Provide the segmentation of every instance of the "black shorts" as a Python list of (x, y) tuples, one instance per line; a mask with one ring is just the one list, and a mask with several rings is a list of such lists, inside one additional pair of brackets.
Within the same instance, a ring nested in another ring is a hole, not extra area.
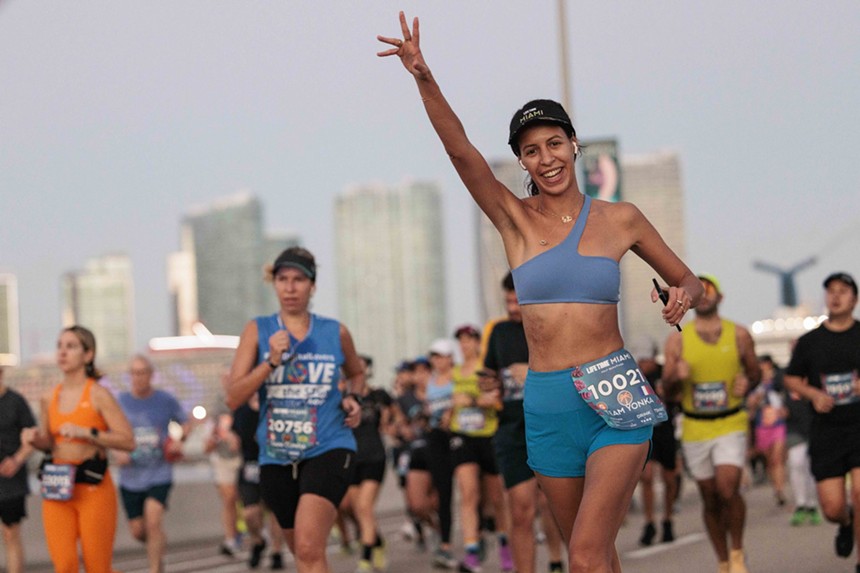
[(498, 475), (499, 471), (492, 437), (475, 437), (456, 433), (451, 436), (450, 443), (452, 468), (467, 463), (474, 463), (478, 465), (482, 473), (489, 475)]
[(809, 450), (811, 471), (816, 481), (822, 481), (829, 478), (842, 477), (853, 469), (860, 467), (860, 422), (848, 425), (838, 426), (832, 426), (820, 424), (814, 425), (810, 433)]
[(355, 467), (350, 485), (358, 485), (365, 481), (375, 481), (381, 484), (384, 478), (386, 467), (385, 459), (376, 461), (364, 461), (355, 463)]
[(430, 471), (428, 448), (426, 440), (423, 439), (415, 442), (413, 447), (410, 448), (409, 471)]
[(23, 496), (0, 500), (0, 521), (7, 526), (12, 526), (19, 523), (27, 516), (26, 509), (26, 496)]
[(677, 456), (678, 446), (674, 432), (674, 428), (671, 419), (654, 426), (652, 438), (652, 446), (650, 455), (650, 459), (658, 463), (666, 470), (673, 471), (677, 468)]
[(339, 506), (352, 480), (354, 451), (338, 448), (324, 453), (316, 457), (301, 461), (297, 464), (281, 465), (263, 465), (260, 469), (260, 490), (262, 498), (275, 516), (282, 529), (293, 529), (295, 524), (295, 515), (301, 495), (314, 494), (330, 501), (336, 509)]
[(120, 493), (124, 509), (129, 520), (137, 519), (143, 517), (145, 501), (148, 497), (154, 499), (167, 509), (168, 504), (167, 501), (172, 487), (172, 483), (166, 483), (152, 486), (146, 490), (138, 491), (133, 491), (120, 487)]
[(535, 477), (534, 473), (527, 463), (527, 448), (525, 440), (524, 430), (520, 424), (512, 424), (511, 427), (500, 426), (494, 440), (497, 463), (506, 489), (510, 489), (517, 485)]

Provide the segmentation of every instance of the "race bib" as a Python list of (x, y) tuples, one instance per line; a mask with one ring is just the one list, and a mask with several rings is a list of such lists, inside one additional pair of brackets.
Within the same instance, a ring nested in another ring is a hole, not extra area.
[(457, 413), (457, 421), (460, 432), (473, 432), (483, 430), (485, 426), (485, 415), (482, 408), (470, 407), (459, 409)]
[(162, 461), (164, 456), (161, 444), (161, 436), (155, 427), (134, 427), (134, 434), (136, 445), (136, 449), (132, 452), (131, 457), (134, 462), (140, 465), (150, 465)]
[(668, 419), (665, 408), (639, 369), (631, 355), (625, 350), (620, 350), (604, 358), (573, 369), (571, 373), (574, 385), (580, 396), (604, 421), (609, 427), (626, 430), (655, 425)]
[(245, 482), (252, 484), (259, 484), (260, 480), (260, 467), (258, 463), (253, 461), (247, 461), (243, 464), (242, 471), (242, 475)]
[(854, 386), (857, 379), (857, 372), (853, 372), (833, 374), (822, 374), (822, 388), (824, 388), (827, 394), (833, 398), (835, 405), (844, 405), (853, 403), (860, 400), (860, 396), (855, 394)]
[(500, 372), (501, 379), (504, 387), (503, 401), (522, 401), (524, 398), (524, 385), (517, 382), (513, 376), (509, 368), (503, 368)]
[(408, 474), (411, 458), (411, 451), (407, 449), (400, 453), (397, 460), (397, 472), (399, 476), (404, 477)]
[(42, 466), (41, 489), (41, 494), (43, 499), (55, 501), (66, 501), (72, 498), (74, 490), (76, 466), (65, 464), (49, 464)]
[(728, 393), (726, 383), (722, 382), (715, 382), (697, 383), (693, 385), (693, 408), (696, 412), (707, 413), (712, 413), (724, 411), (728, 409)]
[(300, 458), (305, 450), (317, 444), (317, 407), (302, 407), (294, 408), (272, 405), (267, 411), (267, 429), (268, 437), (266, 445), (268, 455), (276, 459), (287, 462), (292, 462)]

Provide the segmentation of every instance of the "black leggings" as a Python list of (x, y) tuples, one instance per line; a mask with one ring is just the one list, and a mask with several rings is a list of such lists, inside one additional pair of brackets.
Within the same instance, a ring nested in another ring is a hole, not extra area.
[(450, 449), (450, 434), (445, 430), (433, 429), (427, 437), (427, 445), (428, 463), (433, 485), (437, 492), (439, 500), (438, 513), (440, 528), (441, 543), (449, 543), (451, 535), (452, 515), (452, 494), (453, 470)]

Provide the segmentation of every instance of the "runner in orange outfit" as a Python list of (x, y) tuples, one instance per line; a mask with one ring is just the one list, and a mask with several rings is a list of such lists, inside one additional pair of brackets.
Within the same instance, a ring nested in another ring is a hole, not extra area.
[(95, 339), (90, 331), (79, 325), (62, 330), (57, 344), (57, 364), (63, 372), (63, 381), (40, 398), (41, 414), (39, 427), (23, 429), (20, 440), (49, 453), (52, 459), (42, 471), (43, 519), (46, 541), (55, 571), (59, 573), (75, 573), (79, 572), (78, 547), (79, 538), (86, 573), (110, 573), (117, 514), (117, 497), (107, 466), (106, 450), (110, 448), (131, 451), (135, 446), (132, 428), (111, 393), (96, 383), (101, 375), (94, 365)]

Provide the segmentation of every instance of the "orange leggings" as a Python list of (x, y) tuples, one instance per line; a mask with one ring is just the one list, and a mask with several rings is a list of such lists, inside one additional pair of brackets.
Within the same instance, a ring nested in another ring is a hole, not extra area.
[(99, 485), (75, 484), (72, 500), (64, 501), (43, 500), (42, 508), (45, 539), (56, 573), (78, 573), (79, 569), (77, 542), (80, 537), (84, 566), (87, 573), (112, 573), (112, 556), (117, 520), (117, 495), (109, 472), (106, 472), (103, 480)]

